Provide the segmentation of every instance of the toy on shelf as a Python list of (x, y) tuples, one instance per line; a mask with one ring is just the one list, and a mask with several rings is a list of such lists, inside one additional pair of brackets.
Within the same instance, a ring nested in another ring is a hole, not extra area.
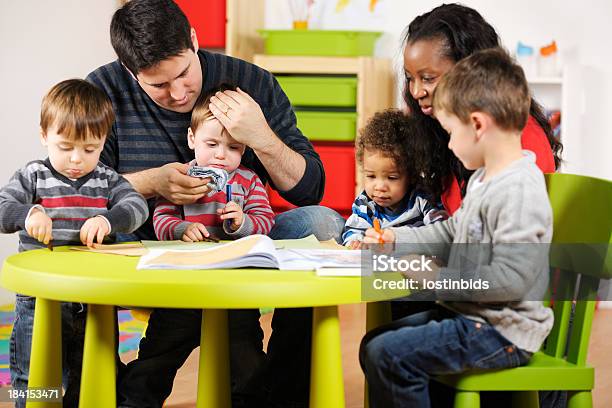
[[(338, 0), (337, 4), (336, 5), (336, 12), (341, 12), (350, 2), (350, 0)], [(373, 12), (379, 0), (370, 0), (368, 8), (370, 12)]]
[(537, 65), (533, 47), (526, 45), (519, 41), (517, 47), (516, 53), (517, 61), (523, 69), (527, 78), (533, 78), (537, 76)]
[(289, 0), (290, 9), (293, 21), (293, 29), (308, 29), (308, 22), (310, 15), (310, 11), (313, 4), (315, 0)]
[(538, 61), (538, 72), (540, 76), (547, 77), (555, 77), (560, 75), (560, 71), (558, 63), (558, 51), (557, 46), (555, 41), (551, 41), (553, 42), (549, 44), (540, 48), (540, 57)]

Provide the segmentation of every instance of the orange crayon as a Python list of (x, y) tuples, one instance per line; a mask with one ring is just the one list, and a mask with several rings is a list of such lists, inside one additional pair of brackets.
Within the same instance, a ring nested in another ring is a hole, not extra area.
[(382, 231), (379, 219), (378, 218), (374, 218), (373, 221), (374, 230), (380, 234), (379, 239), (379, 243), (383, 245), (384, 241), (382, 237)]

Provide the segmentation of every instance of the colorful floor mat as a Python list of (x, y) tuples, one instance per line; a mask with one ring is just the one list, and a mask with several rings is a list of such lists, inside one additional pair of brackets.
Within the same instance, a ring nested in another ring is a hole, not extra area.
[[(133, 314), (138, 318), (133, 317), (129, 310), (122, 310), (118, 312), (119, 328), (120, 332), (119, 337), (119, 349), (120, 353), (137, 350), (139, 342), (146, 327), (146, 314), (142, 312), (137, 312)], [(5, 305), (0, 307), (0, 386), (10, 385), (9, 360), (9, 343), (14, 317), (14, 305)]]

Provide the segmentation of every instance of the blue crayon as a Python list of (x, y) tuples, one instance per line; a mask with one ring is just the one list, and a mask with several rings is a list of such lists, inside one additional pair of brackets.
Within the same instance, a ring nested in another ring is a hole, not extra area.
[(232, 201), (232, 188), (231, 184), (227, 184), (226, 187), (226, 203), (228, 203)]

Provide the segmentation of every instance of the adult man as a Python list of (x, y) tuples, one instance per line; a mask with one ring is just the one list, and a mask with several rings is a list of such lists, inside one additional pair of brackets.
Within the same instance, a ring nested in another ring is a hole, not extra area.
[[(272, 75), (258, 67), (234, 58), (198, 50), (197, 36), (180, 9), (170, 0), (132, 0), (116, 12), (111, 23), (111, 41), (119, 59), (92, 72), (87, 78), (103, 89), (110, 96), (116, 115), (116, 120), (101, 157), (102, 161), (122, 173), (151, 203), (156, 196), (162, 196), (177, 204), (191, 204), (208, 192), (207, 181), (186, 176), (187, 164), (193, 157), (186, 140), (191, 111), (199, 95), (223, 83), (235, 84), (240, 90), (218, 93), (211, 101), (211, 111), (237, 141), (248, 145), (241, 163), (254, 170), (264, 182), (269, 182), (287, 200), (297, 205), (311, 205), (276, 216), (275, 226), (269, 235), (273, 238), (297, 238), (313, 233), (322, 240), (338, 236), (344, 220), (331, 210), (316, 206), (323, 194), (324, 173), (321, 161), (306, 138), (299, 131), (290, 103)], [(277, 310), (273, 320), (273, 332), (266, 362), (262, 351), (262, 333), (259, 327), (257, 311), (240, 311), (230, 314), (231, 367), (234, 397), (252, 394), (252, 390), (265, 391), (268, 405), (291, 406), (296, 402), (298, 406), (307, 404), (311, 313), (309, 309)], [(129, 364), (120, 382), (118, 399), (121, 406), (160, 407), (170, 392), (176, 371), (199, 342), (200, 311), (156, 310), (151, 315), (146, 336), (141, 342), (138, 359)], [(155, 239), (150, 221), (136, 233), (139, 238)]]

